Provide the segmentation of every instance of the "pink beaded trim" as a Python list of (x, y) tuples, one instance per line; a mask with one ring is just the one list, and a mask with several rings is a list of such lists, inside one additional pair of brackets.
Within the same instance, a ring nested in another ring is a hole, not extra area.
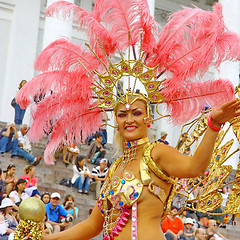
[(124, 205), (122, 214), (121, 215), (116, 225), (110, 234), (107, 236), (103, 230), (103, 240), (114, 240), (114, 236), (115, 237), (119, 236), (119, 233), (125, 225), (128, 220), (128, 218), (130, 215), (130, 207), (126, 205)]
[(138, 240), (137, 227), (137, 202), (135, 202), (132, 207), (132, 220), (131, 235), (131, 239), (134, 240)]

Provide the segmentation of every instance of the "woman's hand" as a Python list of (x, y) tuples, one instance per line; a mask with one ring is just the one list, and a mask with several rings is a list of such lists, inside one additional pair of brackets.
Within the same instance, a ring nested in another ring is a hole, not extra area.
[(233, 100), (226, 103), (222, 104), (219, 108), (214, 111), (213, 112), (211, 118), (212, 124), (217, 127), (221, 127), (221, 125), (233, 118), (239, 116), (240, 116), (240, 101), (238, 100)]

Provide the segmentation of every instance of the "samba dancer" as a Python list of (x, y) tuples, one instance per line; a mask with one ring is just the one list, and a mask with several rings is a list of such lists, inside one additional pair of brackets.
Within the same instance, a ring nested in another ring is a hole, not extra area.
[[(59, 117), (54, 126), (50, 142), (45, 151), (45, 161), (52, 163), (51, 156), (60, 142), (66, 140), (80, 139), (78, 134), (84, 129), (86, 135), (101, 124), (102, 113), (113, 109), (118, 130), (116, 137), (123, 154), (111, 167), (96, 204), (89, 218), (66, 231), (49, 236), (43, 236), (43, 240), (80, 239), (90, 239), (103, 231), (103, 240), (149, 239), (163, 240), (164, 236), (160, 227), (161, 218), (167, 213), (166, 208), (167, 202), (176, 178), (189, 178), (201, 175), (209, 164), (218, 133), (225, 122), (240, 115), (240, 102), (234, 99), (234, 88), (229, 80), (220, 80), (194, 83), (196, 75), (205, 75), (211, 63), (217, 68), (223, 60), (239, 60), (240, 52), (239, 37), (227, 30), (223, 22), (220, 4), (215, 4), (213, 12), (187, 8), (173, 15), (168, 24), (162, 30), (157, 43), (154, 33), (155, 21), (151, 18), (146, 0), (96, 0), (93, 12), (89, 13), (71, 3), (60, 1), (52, 4), (46, 14), (50, 16), (60, 13), (68, 17), (75, 11), (76, 16), (75, 21), (79, 21), (81, 27), (88, 22), (89, 46), (88, 51), (64, 39), (57, 40), (46, 48), (37, 59), (35, 66), (38, 70), (45, 71), (27, 84), (16, 98), (26, 107), (30, 103), (31, 97), (39, 94), (37, 87), (53, 93), (38, 104), (33, 125), (30, 130), (32, 137), (38, 138), (42, 135), (41, 128), (47, 129), (46, 119), (50, 120)], [(176, 123), (182, 123), (200, 113), (203, 105), (207, 102), (215, 109), (208, 119), (208, 128), (202, 141), (192, 156), (186, 156), (170, 146), (159, 143), (150, 144), (147, 134), (153, 120), (150, 105), (166, 102), (172, 120)], [(120, 52), (121, 60), (114, 64), (110, 58), (117, 50)], [(135, 90), (137, 80), (146, 89), (146, 95)], [(120, 79), (128, 82), (128, 90), (124, 91)], [(164, 72), (172, 72), (171, 77), (160, 79)], [(124, 59), (122, 51), (128, 49), (127, 59)], [(133, 49), (134, 59), (130, 59), (130, 49)], [(138, 59), (135, 51), (139, 47)], [(105, 26), (101, 25), (100, 21), (105, 21)], [(188, 111), (181, 114), (186, 107)]]

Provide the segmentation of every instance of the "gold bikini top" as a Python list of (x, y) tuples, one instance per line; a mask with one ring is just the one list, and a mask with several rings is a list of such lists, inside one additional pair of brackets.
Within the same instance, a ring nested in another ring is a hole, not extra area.
[(116, 169), (120, 163), (123, 159), (122, 156), (114, 162), (109, 171), (109, 175), (104, 184), (101, 190), (100, 195), (98, 199), (98, 206), (102, 214), (105, 215), (105, 211), (107, 210), (107, 199), (111, 203), (114, 208), (120, 209), (124, 206), (132, 206), (137, 200), (140, 196), (144, 185), (148, 187), (149, 191), (155, 195), (165, 204), (167, 197), (163, 189), (153, 183), (150, 174), (149, 169), (158, 177), (167, 182), (172, 184), (175, 183), (175, 178), (170, 177), (163, 173), (157, 166), (151, 157), (151, 150), (155, 147), (157, 143), (152, 143), (154, 144), (147, 143), (143, 151), (143, 156), (140, 162), (140, 173), (141, 179), (137, 179), (133, 173), (129, 171), (125, 170), (122, 179), (118, 177), (113, 175)]

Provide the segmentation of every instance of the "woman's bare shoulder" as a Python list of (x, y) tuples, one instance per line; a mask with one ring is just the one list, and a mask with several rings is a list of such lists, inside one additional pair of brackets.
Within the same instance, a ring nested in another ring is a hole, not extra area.
[(152, 150), (151, 156), (152, 156), (153, 161), (158, 162), (163, 159), (163, 156), (170, 154), (171, 154), (177, 151), (176, 149), (168, 145), (164, 144), (160, 142), (156, 143)]

